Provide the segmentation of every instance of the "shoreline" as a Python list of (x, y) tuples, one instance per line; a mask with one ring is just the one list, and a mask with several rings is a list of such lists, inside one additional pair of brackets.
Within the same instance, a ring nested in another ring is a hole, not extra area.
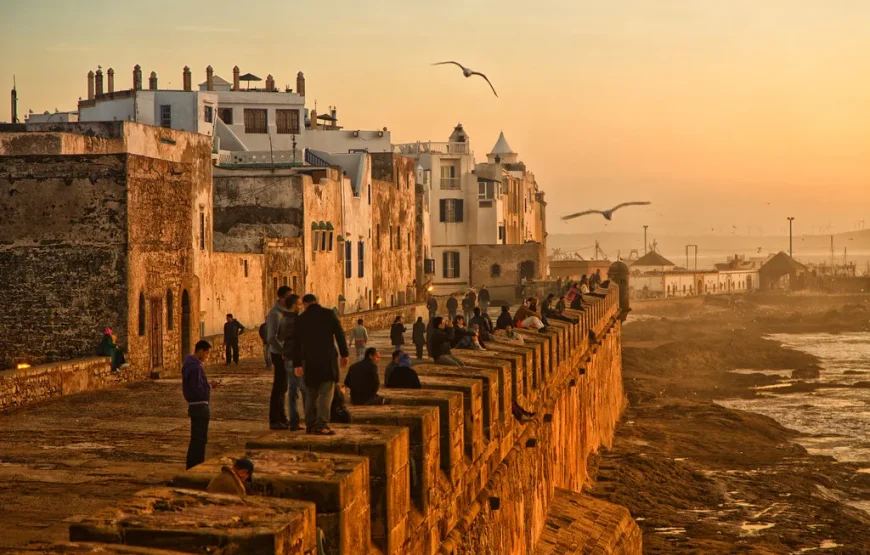
[(870, 553), (870, 516), (860, 503), (870, 503), (870, 474), (858, 471), (870, 465), (840, 462), (829, 456), (811, 454), (796, 441), (804, 435), (764, 415), (721, 406), (717, 401), (758, 398), (759, 392), (752, 387), (773, 385), (786, 378), (801, 380), (819, 377), (820, 360), (811, 354), (793, 350), (765, 336), (777, 333), (802, 333), (870, 331), (870, 296), (774, 296), (757, 295), (737, 298), (701, 298), (671, 304), (659, 303), (636, 308), (625, 327), (623, 354), (625, 389), (630, 403), (618, 426), (613, 449), (590, 460), (590, 494), (626, 506), (644, 531), (644, 553)]

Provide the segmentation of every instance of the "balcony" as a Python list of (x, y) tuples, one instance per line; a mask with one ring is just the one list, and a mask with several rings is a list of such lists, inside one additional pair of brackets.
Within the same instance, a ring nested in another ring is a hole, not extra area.
[(459, 190), (462, 188), (461, 181), (461, 177), (440, 177), (440, 188), (443, 190)]
[(410, 143), (393, 145), (393, 152), (401, 155), (416, 156), (423, 154), (462, 155), (473, 154), (469, 143), (465, 142), (417, 142), (415, 143)]

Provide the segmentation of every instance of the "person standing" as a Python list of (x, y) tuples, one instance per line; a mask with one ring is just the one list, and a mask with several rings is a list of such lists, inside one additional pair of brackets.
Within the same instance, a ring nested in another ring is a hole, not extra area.
[[(296, 377), (305, 377), (307, 402), (305, 409), (305, 416), (307, 432), (322, 435), (335, 435), (329, 427), (330, 412), (339, 367), (338, 355), (340, 354), (342, 367), (346, 366), (349, 354), (345, 335), (339, 320), (332, 311), (319, 305), (316, 296), (312, 294), (306, 294), (303, 299), (304, 312), (298, 316), (296, 323), (296, 339), (294, 343), (293, 356)], [(336, 343), (339, 349), (336, 353)]]
[(358, 361), (363, 359), (367, 347), (368, 335), (367, 330), (364, 326), (364, 320), (360, 318), (357, 321), (357, 325), (351, 330), (351, 338), (354, 343), (356, 351), (356, 357)]
[(483, 314), (487, 314), (490, 301), (490, 292), (484, 284), (480, 290), (478, 297), (479, 302), (479, 306)]
[(204, 462), (205, 457), (210, 416), (210, 410), (209, 405), (211, 388), (218, 386), (218, 381), (209, 382), (206, 375), (204, 365), (208, 359), (212, 344), (202, 340), (196, 343), (194, 353), (185, 358), (182, 369), (182, 385), (184, 397), (188, 404), (188, 413), (191, 423), (191, 432), (186, 461), (186, 470)]
[(259, 335), (261, 339), (263, 348), (263, 353), (265, 365), (265, 371), (268, 371), (272, 369), (272, 364), (268, 341), (267, 334), (267, 323), (265, 322), (259, 326)]
[(399, 315), (395, 317), (394, 322), (391, 327), (390, 332), (391, 344), (394, 346), (395, 350), (400, 350), (404, 344), (404, 334), (407, 330), (403, 323), (403, 315)]
[(474, 302), (472, 298), (472, 292), (468, 291), (462, 301), (463, 315), (466, 322), (470, 320), (473, 316)]
[(239, 337), (245, 330), (244, 326), (234, 318), (232, 314), (227, 314), (223, 330), (226, 356), (226, 365), (229, 366), (232, 360), (237, 366), (239, 362)]
[(429, 320), (435, 317), (436, 313), (437, 313), (438, 303), (434, 296), (430, 293), (427, 302), (427, 306), (429, 314)]
[(416, 322), (414, 323), (412, 333), (412, 338), (416, 348), (416, 355), (418, 360), (423, 358), (423, 350), (426, 343), (426, 326), (423, 321), (422, 317), (418, 317)]
[[(278, 335), (282, 345), (282, 353), (289, 386), (289, 430), (294, 431), (300, 430), (300, 415), (298, 409), (298, 397), (301, 395), (304, 408), (306, 400), (306, 393), (303, 378), (297, 377), (293, 371), (293, 344), (295, 340), (295, 321), (301, 309), (301, 302), (298, 295), (292, 294), (285, 297), (285, 303), (287, 310), (284, 314), (279, 324)], [(281, 403), (283, 408), (284, 400), (282, 395)]]
[(282, 345), (278, 338), (278, 330), (280, 322), (286, 310), (285, 299), (293, 291), (287, 286), (281, 286), (277, 291), (277, 299), (267, 317), (267, 340), (274, 372), (273, 385), (271, 394), (269, 419), (270, 423), (270, 430), (289, 429), (289, 422), (287, 418), (285, 407), (285, 398), (288, 388), (288, 378), (282, 354)]
[(458, 302), (455, 296), (451, 295), (446, 302), (446, 306), (448, 313), (449, 320), (454, 320), (457, 314), (458, 308)]

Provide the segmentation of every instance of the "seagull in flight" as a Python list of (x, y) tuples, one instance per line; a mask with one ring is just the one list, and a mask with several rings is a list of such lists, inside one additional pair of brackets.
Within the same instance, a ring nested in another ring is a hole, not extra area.
[(486, 75), (482, 73), (467, 68), (459, 63), (455, 61), (445, 61), (432, 64), (434, 66), (438, 65), (453, 64), (461, 68), (465, 77), (468, 78), (474, 75), (477, 75), (485, 79), (491, 88), (495, 96), (498, 97), (497, 93)]
[(652, 202), (627, 202), (620, 204), (611, 209), (602, 211), (600, 210), (589, 210), (580, 212), (561, 217), (563, 221), (590, 214), (601, 214), (608, 221), (612, 220), (613, 214), (616, 210), (627, 206), (638, 205), (648, 205)]

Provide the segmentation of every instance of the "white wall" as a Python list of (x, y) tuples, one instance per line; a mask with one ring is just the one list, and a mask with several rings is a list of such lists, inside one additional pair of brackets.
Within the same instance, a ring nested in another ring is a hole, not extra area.
[(297, 142), (305, 147), (333, 153), (346, 153), (354, 149), (366, 149), (370, 152), (392, 152), (390, 132), (357, 130), (358, 137), (354, 137), (354, 130), (343, 129), (337, 130), (318, 129), (316, 130), (305, 130)]
[[(134, 98), (123, 98), (97, 101), (94, 106), (87, 106), (80, 108), (79, 117), (79, 121), (86, 122), (115, 121), (135, 121)], [(153, 120), (149, 121), (139, 121), (141, 123), (153, 125)]]
[[(217, 117), (217, 96), (214, 92), (182, 91), (156, 91), (153, 108), (153, 120), (155, 125), (161, 125), (161, 107), (165, 105), (171, 106), (171, 127), (174, 129), (198, 133), (212, 136), (214, 131), (214, 121)], [(205, 122), (205, 105), (213, 107), (213, 122)], [(140, 114), (144, 114), (142, 107), (140, 107)]]
[[(469, 269), (470, 259), (468, 246), (433, 246), (432, 251), (435, 262), (435, 273), (433, 278), (434, 290), (434, 294), (439, 295), (450, 294), (462, 290), (468, 286), (470, 273)], [(455, 251), (459, 252), (460, 266), (459, 276), (455, 278), (444, 278), (444, 264), (443, 253), (446, 251)]]
[[(300, 133), (297, 137), (297, 148), (301, 148), (301, 138), (304, 133), (304, 98), (295, 93), (255, 91), (213, 91), (209, 93), (217, 96), (217, 103), (220, 108), (233, 108), (233, 123), (228, 126), (245, 145), (250, 151), (287, 150), (292, 150), (293, 134), (277, 134), (276, 109), (295, 109), (299, 112), (300, 124)], [(267, 109), (267, 133), (261, 134), (245, 134), (244, 115), (244, 108), (261, 109)]]

